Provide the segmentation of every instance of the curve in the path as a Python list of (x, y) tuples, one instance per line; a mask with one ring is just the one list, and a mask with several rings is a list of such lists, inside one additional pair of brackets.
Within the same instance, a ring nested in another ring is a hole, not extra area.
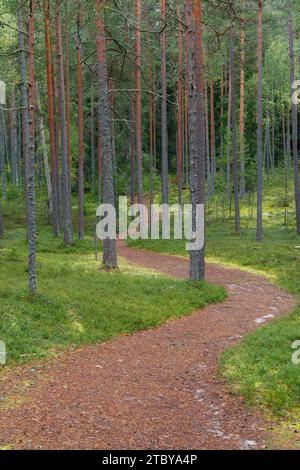
[[(242, 398), (230, 395), (223, 380), (217, 374), (219, 355), (228, 347), (238, 341), (242, 336), (275, 317), (288, 313), (296, 303), (293, 298), (264, 279), (239, 270), (224, 268), (218, 265), (208, 265), (207, 270), (208, 281), (224, 285), (230, 294), (228, 300), (222, 304), (210, 306), (180, 320), (170, 322), (159, 328), (128, 336), (93, 347), (86, 347), (66, 355), (63, 360), (43, 367), (41, 373), (36, 369), (21, 369), (20, 375), (24, 384), (24, 372), (28, 381), (35, 381), (35, 385), (24, 392), (28, 399), (22, 404), (2, 411), (0, 422), (0, 445), (12, 444), (17, 448), (38, 449), (242, 449), (263, 447), (265, 434), (264, 423), (261, 416), (246, 407)], [(184, 259), (128, 248), (123, 242), (119, 242), (120, 254), (132, 263), (157, 270), (175, 277), (187, 277), (188, 263)]]

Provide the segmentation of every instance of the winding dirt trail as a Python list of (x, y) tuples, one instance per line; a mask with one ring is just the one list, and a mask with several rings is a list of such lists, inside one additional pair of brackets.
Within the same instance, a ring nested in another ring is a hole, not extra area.
[[(218, 265), (209, 265), (207, 269), (208, 280), (226, 287), (230, 295), (226, 302), (208, 307), (180, 320), (170, 322), (160, 328), (128, 336), (93, 347), (86, 347), (63, 356), (62, 360), (33, 369), (20, 369), (19, 374), (22, 379), (20, 394), (26, 395), (26, 402), (1, 411), (0, 428), (0, 446), (11, 444), (14, 448), (39, 449), (241, 449), (260, 448), (264, 446), (265, 430), (262, 418), (246, 407), (242, 398), (228, 394), (225, 383), (218, 377), (217, 367), (220, 354), (244, 335), (277, 316), (288, 313), (295, 304), (294, 298), (272, 285), (265, 279), (242, 271), (224, 268)], [(188, 264), (184, 259), (131, 249), (119, 242), (120, 255), (133, 263), (181, 278), (187, 276)], [(24, 387), (24, 379), (35, 386)], [(0, 391), (0, 397), (5, 390)]]

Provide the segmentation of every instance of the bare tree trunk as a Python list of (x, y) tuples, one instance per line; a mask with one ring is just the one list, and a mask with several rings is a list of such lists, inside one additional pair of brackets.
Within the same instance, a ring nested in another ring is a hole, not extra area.
[(1, 184), (1, 188), (2, 198), (6, 200), (7, 190), (6, 170), (5, 159), (5, 138), (4, 129), (5, 125), (4, 120), (4, 113), (3, 106), (4, 105), (0, 104), (0, 168)]
[[(193, 9), (192, 2), (188, 0), (186, 4), (188, 24), (188, 63), (189, 105), (189, 127), (190, 149), (190, 194), (192, 209), (192, 226), (195, 231), (197, 227), (196, 214), (196, 209), (198, 205), (204, 204), (205, 200), (205, 119), (203, 57), (202, 42), (202, 22), (201, 0), (193, 0)], [(190, 251), (190, 279), (193, 281), (204, 280), (205, 276), (205, 268), (204, 247), (199, 250)], [(204, 226), (204, 220), (202, 222)]]
[(232, 99), (231, 95), (232, 89), (232, 79), (230, 67), (229, 68), (229, 73), (228, 94), (228, 112), (227, 133), (227, 164), (226, 175), (227, 189), (227, 193), (229, 200), (231, 197), (231, 127)]
[(47, 185), (48, 201), (50, 214), (53, 214), (52, 191), (51, 177), (48, 158), (47, 147), (45, 133), (44, 123), (40, 100), (39, 85), (37, 81), (35, 84), (36, 107), (37, 111), (39, 124), (41, 141), (42, 145), (43, 160), (45, 172), (46, 181)]
[(55, 135), (54, 110), (54, 97), (51, 52), (51, 40), (50, 17), (50, 5), (49, 0), (44, 0), (43, 8), (44, 10), (45, 34), (46, 61), (47, 71), (48, 102), (49, 131), (50, 137), (50, 153), (51, 171), (52, 189), (53, 211), (53, 228), (54, 236), (59, 236), (59, 198), (58, 183), (59, 185), (58, 176), (58, 164), (56, 152)]
[(178, 83), (177, 90), (178, 107), (177, 120), (177, 163), (178, 185), (178, 204), (182, 206), (182, 192), (183, 188), (182, 167), (182, 151), (183, 147), (182, 142), (182, 88), (182, 74), (183, 56), (182, 39), (181, 22), (180, 7), (178, 2), (177, 5), (177, 16), (179, 24), (178, 31)]
[(139, 204), (143, 204), (143, 173), (142, 150), (142, 108), (141, 79), (141, 4), (140, 0), (136, 0), (136, 17), (135, 40), (135, 53), (136, 67), (135, 71), (136, 89), (137, 90), (136, 95), (136, 145), (137, 167), (137, 172), (138, 200)]
[[(149, 92), (149, 138), (150, 144), (149, 148), (150, 158), (150, 169), (149, 167), (150, 175), (150, 207), (154, 202), (154, 149), (155, 143), (153, 138), (154, 134), (153, 123), (153, 108), (154, 108), (153, 104), (154, 98), (153, 94)], [(152, 64), (151, 45), (150, 40), (149, 25), (148, 8), (148, 4), (146, 9), (147, 25), (147, 29), (148, 29), (147, 33), (148, 65), (148, 74), (149, 86), (152, 93), (153, 91), (154, 87), (153, 87)], [(151, 210), (150, 212), (150, 218), (151, 216)]]
[[(98, 145), (97, 152), (98, 173), (98, 203), (100, 204), (102, 200), (103, 185), (102, 183), (103, 179), (102, 170), (103, 167), (102, 162), (102, 148), (101, 135), (100, 124), (98, 126), (98, 130), (97, 147)], [(98, 121), (100, 122), (100, 110), (99, 112)]]
[(233, 167), (234, 185), (235, 207), (235, 232), (238, 236), (240, 233), (240, 217), (239, 194), (239, 182), (238, 147), (237, 136), (236, 113), (236, 99), (234, 81), (235, 83), (234, 56), (234, 47), (233, 43), (232, 30), (230, 36), (230, 56), (231, 82), (231, 91), (232, 107), (231, 105), (232, 113), (232, 120), (231, 124), (232, 130), (233, 152)]
[(263, 192), (263, 173), (264, 169), (263, 160), (263, 0), (258, 0), (258, 113), (257, 144), (257, 223), (256, 238), (257, 242), (263, 242), (263, 225), (262, 214)]
[(244, 141), (245, 123), (245, 32), (242, 28), (240, 35), (240, 88), (240, 193), (242, 197), (244, 196), (246, 191), (245, 184), (245, 145)]
[(19, 184), (18, 177), (18, 164), (17, 166), (18, 158), (18, 137), (17, 124), (16, 101), (16, 96), (15, 85), (12, 89), (11, 100), (10, 125), (10, 149), (12, 165), (12, 177), (13, 185), (17, 188)]
[(214, 195), (215, 191), (215, 186), (216, 166), (216, 162), (215, 141), (215, 114), (214, 105), (215, 107), (214, 98), (214, 85), (212, 77), (210, 80), (210, 91), (211, 107), (210, 112), (211, 110), (211, 194)]
[(2, 209), (1, 200), (0, 201), (0, 239), (3, 239), (4, 235), (4, 228), (3, 213)]
[(83, 107), (82, 84), (82, 65), (81, 50), (80, 27), (80, 20), (78, 15), (77, 24), (76, 45), (77, 55), (76, 53), (77, 61), (77, 73), (78, 95), (78, 186), (79, 204), (78, 227), (78, 236), (79, 240), (84, 239), (84, 126)]
[(73, 242), (73, 226), (71, 208), (71, 190), (69, 174), (69, 170), (67, 134), (66, 113), (65, 85), (64, 68), (63, 60), (62, 41), (61, 14), (61, 0), (56, 0), (56, 42), (58, 66), (59, 96), (60, 124), (61, 146), (62, 170), (62, 194), (63, 212), (64, 234), (64, 241), (66, 245), (71, 245)]
[(293, 98), (294, 89), (293, 84), (295, 80), (295, 70), (294, 47), (294, 34), (292, 12), (292, 7), (290, 2), (289, 4), (289, 40), (290, 62), (290, 79), (291, 85), (292, 127), (292, 151), (293, 157), (294, 179), (295, 196), (296, 214), (296, 224), (297, 234), (300, 235), (300, 199), (299, 176), (298, 151), (298, 142), (297, 144), (298, 136), (297, 107), (297, 104)]
[[(34, 143), (31, 139), (29, 117), (29, 105), (27, 89), (26, 56), (24, 41), (23, 9), (24, 7), (23, 0), (21, 0), (18, 16), (18, 35), (20, 63), (20, 70), (21, 82), (20, 86), (22, 99), (23, 117), (24, 148), (23, 152), (26, 170), (26, 185), (25, 189), (27, 195), (26, 199), (27, 203), (27, 230), (29, 246), (28, 266), (29, 286), (31, 293), (35, 294), (37, 289), (36, 286), (36, 225), (35, 214), (36, 210), (35, 187), (34, 156)], [(34, 45), (34, 39), (29, 41)]]
[(130, 121), (131, 125), (130, 138), (130, 193), (131, 205), (133, 205), (135, 201), (135, 143), (134, 122), (134, 101), (132, 93), (130, 95)]
[(224, 117), (224, 80), (223, 69), (223, 65), (221, 66), (220, 83), (220, 165), (221, 171), (223, 171), (223, 167), (224, 149), (224, 121), (223, 123)]
[[(103, 155), (103, 198), (105, 204), (115, 205), (114, 190), (113, 169), (111, 149), (111, 133), (109, 117), (109, 102), (108, 81), (106, 55), (106, 45), (105, 28), (103, 14), (104, 0), (97, 0), (97, 53), (98, 65), (99, 85), (100, 127)], [(103, 263), (105, 267), (109, 269), (118, 268), (117, 257), (116, 240), (106, 239), (103, 243)]]
[(72, 184), (72, 164), (71, 141), (71, 128), (70, 105), (70, 81), (69, 50), (69, 37), (68, 14), (69, 16), (68, 9), (68, 0), (66, 0), (65, 3), (65, 85), (66, 95), (65, 93), (66, 99), (66, 114), (67, 136), (68, 162), (69, 176), (70, 188)]
[(205, 81), (204, 89), (205, 109), (205, 125), (206, 137), (205, 141), (206, 147), (206, 163), (207, 185), (207, 191), (208, 199), (210, 198), (211, 194), (211, 169), (210, 154), (210, 150), (209, 129), (209, 121), (208, 100), (208, 95), (207, 82)]
[(161, 35), (161, 55), (162, 59), (161, 68), (161, 91), (162, 95), (161, 112), (161, 124), (162, 132), (161, 130), (162, 146), (162, 204), (168, 204), (169, 200), (168, 165), (168, 132), (167, 109), (167, 73), (166, 50), (166, 0), (161, 0), (161, 21), (163, 29)]
[(94, 93), (95, 89), (94, 84), (94, 76), (95, 70), (93, 65), (92, 69), (91, 90), (91, 108), (90, 121), (91, 131), (90, 129), (91, 135), (91, 173), (92, 171), (91, 179), (92, 187), (94, 190), (95, 184), (95, 131), (95, 108), (94, 110), (95, 102), (95, 98)]

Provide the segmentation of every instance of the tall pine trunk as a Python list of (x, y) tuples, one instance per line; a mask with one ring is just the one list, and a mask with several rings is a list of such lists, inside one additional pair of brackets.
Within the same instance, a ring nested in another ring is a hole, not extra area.
[(42, 145), (43, 160), (46, 180), (47, 187), (48, 201), (49, 209), (51, 216), (53, 213), (52, 190), (51, 177), (48, 158), (47, 147), (45, 132), (44, 122), (40, 99), (39, 86), (38, 82), (36, 82), (35, 85), (36, 108), (37, 112), (40, 132), (40, 136)]
[(178, 186), (178, 204), (182, 205), (183, 178), (182, 173), (182, 152), (183, 148), (182, 137), (183, 136), (182, 129), (182, 74), (183, 56), (182, 37), (181, 22), (180, 7), (177, 2), (177, 16), (179, 25), (178, 28), (178, 74), (177, 97), (178, 102), (177, 125), (177, 164)]
[(59, 218), (59, 192), (58, 187), (59, 183), (58, 178), (58, 161), (56, 152), (55, 133), (54, 110), (54, 105), (53, 74), (51, 54), (51, 38), (50, 15), (50, 4), (49, 0), (44, 0), (43, 7), (44, 12), (45, 32), (46, 65), (47, 71), (48, 106), (49, 131), (50, 139), (50, 154), (51, 172), (52, 190), (53, 212), (53, 230), (54, 236), (58, 236), (60, 223)]
[(63, 58), (62, 39), (61, 14), (61, 0), (56, 0), (56, 44), (58, 68), (59, 96), (60, 133), (61, 141), (62, 176), (62, 196), (63, 214), (64, 236), (64, 241), (66, 245), (71, 245), (73, 242), (73, 226), (71, 208), (71, 187), (69, 170), (68, 149), (68, 140), (67, 133), (66, 112), (65, 85), (65, 79)]
[(143, 204), (143, 172), (142, 149), (142, 103), (141, 80), (141, 4), (140, 0), (136, 0), (136, 17), (135, 40), (135, 72), (136, 94), (136, 146), (137, 168), (137, 172), (138, 200), (139, 204)]
[(293, 98), (294, 89), (293, 86), (295, 79), (295, 70), (294, 47), (294, 32), (293, 25), (292, 10), (291, 3), (289, 3), (289, 40), (290, 62), (290, 72), (291, 92), (291, 96), (292, 104), (291, 102), (292, 112), (292, 153), (293, 157), (294, 179), (295, 196), (296, 216), (296, 224), (297, 234), (300, 235), (300, 199), (299, 176), (298, 151), (298, 133), (297, 110), (297, 104)]
[[(105, 204), (115, 205), (113, 172), (113, 166), (111, 148), (111, 132), (109, 116), (109, 103), (108, 80), (106, 56), (106, 43), (104, 19), (104, 0), (97, 0), (97, 55), (98, 65), (99, 87), (99, 115), (101, 139), (103, 154), (103, 198)], [(109, 269), (118, 267), (117, 260), (116, 240), (109, 239), (105, 239), (103, 243), (103, 263), (105, 267)]]
[(257, 191), (257, 219), (256, 238), (257, 242), (263, 242), (263, 223), (262, 214), (263, 192), (263, 176), (264, 172), (263, 151), (263, 0), (258, 0), (258, 97), (257, 102), (258, 106), (257, 119)]
[(162, 150), (162, 204), (168, 204), (169, 200), (168, 165), (168, 128), (167, 105), (167, 72), (166, 49), (166, 0), (161, 0), (161, 24), (162, 28), (161, 37), (161, 92), (162, 96), (161, 109), (161, 128)]
[(236, 115), (236, 107), (235, 82), (235, 76), (234, 53), (234, 49), (232, 32), (231, 30), (230, 39), (230, 59), (231, 79), (231, 95), (232, 103), (231, 107), (232, 111), (231, 116), (232, 117), (231, 124), (232, 133), (233, 151), (233, 171), (234, 189), (235, 211), (235, 232), (238, 236), (240, 233), (240, 217), (239, 194), (239, 183), (238, 150), (237, 134)]
[(245, 122), (245, 31), (242, 29), (240, 33), (240, 193), (242, 197), (245, 195), (246, 188), (245, 187), (245, 146), (244, 142)]
[[(196, 216), (196, 209), (198, 205), (204, 204), (205, 200), (205, 115), (204, 92), (204, 78), (202, 40), (202, 10), (201, 0), (188, 0), (186, 4), (188, 24), (188, 74), (187, 74), (189, 90), (189, 136), (190, 142), (189, 146), (190, 152), (190, 197), (192, 209), (192, 227), (195, 232), (197, 223)], [(205, 270), (204, 247), (199, 250), (190, 251), (190, 279), (193, 281), (204, 280), (205, 276)], [(204, 220), (202, 222), (204, 226)]]
[[(26, 50), (25, 52), (24, 38), (23, 9), (24, 9), (23, 0), (21, 0), (18, 16), (18, 35), (19, 49), (20, 71), (21, 82), (20, 85), (22, 99), (23, 117), (23, 123), (24, 145), (23, 152), (25, 164), (26, 178), (26, 187), (25, 185), (27, 208), (27, 231), (29, 248), (28, 265), (29, 287), (31, 293), (35, 294), (37, 289), (36, 286), (36, 211), (35, 185), (34, 156), (34, 143), (31, 138), (29, 116), (29, 105), (27, 83)], [(34, 45), (34, 39), (31, 38), (30, 43)]]
[(82, 74), (81, 42), (80, 35), (80, 20), (78, 16), (77, 23), (76, 46), (77, 55), (76, 53), (77, 63), (77, 74), (78, 96), (78, 188), (79, 204), (78, 227), (78, 236), (79, 240), (84, 239), (84, 124), (83, 107)]

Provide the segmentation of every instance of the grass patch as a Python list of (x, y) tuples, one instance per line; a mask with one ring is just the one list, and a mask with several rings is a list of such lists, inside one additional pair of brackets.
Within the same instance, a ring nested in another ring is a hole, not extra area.
[(210, 303), (222, 301), (226, 296), (224, 289), (203, 282), (192, 287), (188, 282), (174, 280), (121, 262), (121, 270), (109, 273), (102, 270), (100, 263), (96, 263), (93, 254), (93, 239), (88, 237), (84, 242), (77, 242), (71, 247), (65, 249), (60, 240), (53, 239), (51, 232), (43, 230), (39, 232), (37, 268), (39, 294), (34, 298), (27, 293), (27, 250), (24, 229), (16, 228), (7, 232), (5, 239), (0, 241), (0, 339), (5, 341), (8, 354), (8, 365), (47, 357), (64, 349), (81, 345), (102, 342), (122, 334), (130, 334), (139, 330), (155, 327), (162, 324), (171, 318), (178, 318)]

